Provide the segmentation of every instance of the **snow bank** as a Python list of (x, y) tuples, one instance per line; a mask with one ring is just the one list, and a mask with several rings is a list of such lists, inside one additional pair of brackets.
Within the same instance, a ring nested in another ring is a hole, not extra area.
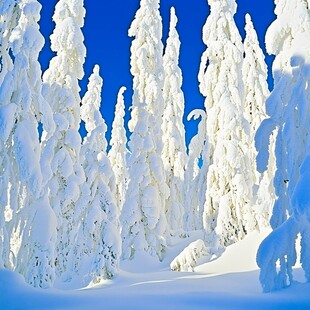
[[(295, 283), (288, 289), (270, 294), (262, 294), (258, 279), (258, 273), (255, 261), (255, 250), (267, 232), (263, 234), (254, 233), (248, 236), (242, 241), (227, 248), (226, 252), (218, 260), (198, 266), (196, 273), (178, 273), (169, 271), (169, 261), (164, 261), (160, 263), (154, 258), (138, 255), (133, 261), (127, 261), (122, 264), (123, 270), (117, 278), (83, 290), (67, 291), (61, 291), (53, 289), (43, 290), (38, 290), (26, 285), (21, 276), (6, 270), (0, 270), (0, 304), (5, 310), (21, 309), (25, 310), (44, 309), (73, 309), (77, 310), (100, 309), (104, 307), (112, 309), (146, 309), (150, 310), (165, 309), (176, 309), (180, 310), (197, 309), (231, 310), (251, 309), (255, 310), (292, 309), (307, 309), (310, 305), (310, 298), (308, 293), (310, 289), (310, 284), (303, 284)], [(183, 243), (171, 249), (169, 255), (175, 255), (176, 248), (183, 247), (187, 240)], [(300, 276), (300, 272), (296, 269), (296, 273)], [(298, 281), (302, 281), (302, 277), (298, 277)]]

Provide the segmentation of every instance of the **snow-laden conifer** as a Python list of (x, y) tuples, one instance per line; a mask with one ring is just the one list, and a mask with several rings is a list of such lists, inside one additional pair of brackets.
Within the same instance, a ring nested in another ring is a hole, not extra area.
[(84, 77), (83, 65), (86, 51), (83, 41), (82, 27), (84, 22), (85, 11), (82, 0), (59, 0), (56, 5), (53, 17), (55, 28), (51, 36), (51, 48), (56, 54), (50, 62), (49, 67), (43, 76), (45, 98), (50, 104), (54, 113), (54, 120), (56, 124), (56, 131), (52, 136), (49, 131), (44, 131), (42, 144), (43, 148), (43, 164), (52, 167), (44, 170), (44, 180), (47, 184), (49, 191), (50, 202), (56, 214), (58, 222), (57, 229), (57, 241), (56, 245), (57, 257), (55, 262), (58, 277), (67, 270), (67, 264), (68, 254), (76, 236), (77, 228), (74, 221), (82, 214), (83, 207), (83, 201), (88, 199), (80, 194), (88, 195), (80, 187), (85, 181), (84, 173), (79, 158), (81, 139), (79, 134), (80, 114), (80, 101), (78, 80)]
[(38, 21), (40, 17), (41, 5), (35, 0), (22, 0), (14, 7), (19, 10), (17, 24), (10, 34), (9, 40), (14, 62), (12, 70), (7, 73), (1, 86), (1, 102), (6, 105), (1, 108), (3, 134), (1, 138), (6, 149), (6, 155), (11, 159), (7, 168), (10, 172), (9, 191), (9, 202), (7, 210), (11, 217), (9, 225), (10, 249), (12, 256), (11, 267), (24, 275), (27, 282), (35, 286), (48, 287), (53, 284), (55, 272), (54, 267), (54, 246), (56, 234), (56, 222), (55, 215), (48, 202), (47, 193), (42, 187), (42, 176), (40, 164), (40, 147), (38, 129), (38, 121), (42, 122), (43, 126), (51, 131), (54, 129), (49, 106), (43, 98), (41, 92), (42, 85), (41, 76), (41, 69), (37, 59), (45, 41), (39, 31)]
[(201, 118), (198, 125), (198, 131), (196, 135), (191, 138), (188, 149), (188, 159), (185, 174), (185, 203), (184, 226), (187, 231), (203, 229), (203, 213), (205, 201), (207, 171), (208, 165), (208, 153), (206, 137), (206, 114), (204, 110), (196, 109), (189, 114), (187, 118), (188, 122), (192, 119), (196, 120)]
[[(250, 171), (253, 178), (253, 198), (250, 205), (255, 205), (255, 208), (251, 207), (245, 209), (245, 229), (249, 231), (259, 228), (263, 228), (269, 225), (269, 220), (274, 199), (273, 179), (274, 173), (274, 157), (270, 158), (268, 169), (264, 174), (257, 173), (256, 160), (257, 152), (255, 148), (255, 143), (254, 139), (257, 130), (262, 121), (266, 118), (265, 107), (266, 99), (269, 95), (267, 80), (267, 66), (264, 59), (264, 55), (259, 45), (257, 34), (254, 28), (250, 15), (247, 13), (245, 26), (246, 36), (244, 42), (244, 52), (245, 56), (242, 68), (242, 74), (244, 85), (244, 111), (243, 115), (248, 122), (249, 126), (246, 130), (248, 130), (248, 150), (251, 164)], [(272, 139), (271, 148), (274, 148), (274, 139)]]
[(180, 42), (178, 33), (176, 29), (177, 22), (177, 18), (174, 7), (171, 7), (170, 28), (163, 60), (164, 70), (165, 71), (163, 92), (165, 105), (162, 128), (163, 136), (163, 147), (162, 158), (164, 165), (166, 177), (166, 183), (170, 190), (170, 195), (166, 202), (166, 213), (169, 230), (172, 235), (183, 229), (184, 204), (185, 196), (184, 177), (186, 161), (185, 131), (183, 122), (184, 108), (184, 95), (181, 88), (182, 84), (182, 73), (178, 63), (179, 59)]
[[(207, 178), (206, 200), (204, 210), (204, 224), (207, 242), (214, 242), (218, 237), (221, 245), (227, 245), (242, 238), (246, 234), (243, 218), (244, 210), (250, 207), (249, 203), (251, 195), (251, 177), (249, 173), (249, 160), (246, 155), (247, 151), (246, 146), (247, 137), (244, 128), (246, 121), (243, 117), (243, 94), (242, 71), (243, 49), (240, 35), (233, 18), (237, 7), (235, 1), (228, 1), (210, 0), (211, 12), (203, 29), (203, 40), (207, 47), (206, 51), (202, 55), (199, 75), (200, 91), (205, 97), (205, 107), (207, 115), (207, 134), (210, 163)], [(215, 239), (214, 234), (218, 235)]]
[(160, 188), (162, 185), (159, 180), (164, 180), (164, 176), (161, 167), (161, 159), (156, 152), (156, 143), (150, 127), (150, 118), (155, 117), (147, 111), (146, 105), (140, 104), (137, 108), (137, 121), (135, 129), (130, 138), (129, 145), (131, 152), (128, 162), (129, 172), (129, 182), (124, 205), (121, 216), (122, 231), (121, 233), (123, 245), (123, 256), (125, 259), (132, 258), (137, 252), (145, 251), (152, 255), (162, 258), (166, 246), (166, 242), (164, 237), (167, 225), (165, 215), (162, 208), (162, 202)]
[(7, 0), (0, 3), (0, 80), (0, 94), (1, 98), (0, 107), (0, 188), (0, 267), (13, 267), (9, 262), (10, 244), (10, 237), (7, 230), (8, 229), (7, 225), (11, 218), (11, 214), (7, 212), (10, 199), (10, 195), (9, 194), (12, 183), (11, 164), (11, 160), (10, 160), (12, 149), (9, 138), (14, 125), (16, 105), (11, 103), (10, 98), (7, 94), (11, 95), (12, 89), (6, 90), (13, 82), (11, 71), (13, 67), (13, 61), (10, 55), (11, 46), (10, 37), (13, 30), (17, 25), (20, 14), (20, 10), (15, 0)]
[(101, 100), (102, 79), (99, 74), (99, 66), (96, 65), (89, 79), (88, 90), (82, 100), (81, 113), (81, 118), (85, 123), (85, 127), (87, 131), (87, 136), (85, 137), (81, 151), (81, 158), (86, 176), (86, 185), (90, 192), (90, 197), (79, 224), (79, 232), (72, 253), (73, 270), (75, 274), (85, 286), (91, 282), (96, 283), (103, 279), (112, 278), (117, 272), (120, 258), (121, 244), (116, 205), (110, 186), (114, 186), (114, 175), (106, 152), (107, 146), (107, 142), (105, 136), (107, 128), (106, 124), (99, 111)]
[[(159, 0), (141, 0), (139, 8), (129, 30), (129, 36), (134, 37), (131, 47), (131, 72), (133, 76), (133, 95), (131, 119), (129, 123), (129, 130), (133, 132), (129, 146), (132, 153), (129, 160), (129, 178), (128, 193), (122, 214), (122, 229), (124, 257), (130, 258), (138, 250), (144, 250), (153, 255), (162, 256), (165, 245), (164, 235), (167, 227), (165, 215), (165, 202), (168, 197), (169, 189), (165, 182), (165, 177), (163, 163), (161, 157), (163, 147), (162, 138), (162, 117), (164, 109), (164, 104), (162, 91), (163, 83), (163, 46), (161, 41), (162, 31), (162, 22), (159, 11)], [(142, 144), (142, 137), (146, 138)]]
[(131, 73), (133, 76), (133, 93), (131, 119), (129, 122), (129, 129), (132, 133), (137, 122), (137, 106), (141, 103), (145, 103), (148, 111), (154, 116), (154, 123), (152, 125), (156, 139), (156, 146), (160, 152), (162, 148), (161, 121), (164, 109), (164, 103), (162, 91), (164, 74), (163, 63), (162, 25), (162, 19), (159, 10), (159, 0), (140, 0), (140, 6), (130, 27), (128, 32), (129, 36), (134, 38), (131, 45), (131, 57), (130, 61), (131, 69)]
[[(276, 198), (271, 219), (271, 225), (274, 230), (261, 244), (257, 257), (257, 262), (261, 269), (260, 280), (264, 291), (281, 288), (293, 282), (292, 267), (296, 261), (295, 241), (299, 232), (301, 236), (301, 260), (307, 279), (310, 280), (309, 253), (309, 207), (310, 203), (309, 192), (306, 188), (309, 181), (309, 122), (310, 116), (309, 103), (310, 99), (309, 92), (310, 36), (310, 13), (308, 1), (294, 1), (282, 0), (276, 2), (275, 11), (277, 18), (268, 29), (266, 35), (266, 45), (268, 53), (276, 56), (273, 66), (274, 88), (266, 103), (266, 110), (268, 117), (259, 128), (256, 137), (256, 145), (259, 151), (258, 156), (258, 167), (260, 171), (266, 170), (269, 154), (268, 150), (271, 133), (276, 129), (276, 171), (274, 183)], [(277, 269), (277, 262), (280, 262), (280, 269)]]
[(112, 126), (110, 144), (111, 148), (108, 154), (112, 169), (115, 175), (115, 199), (117, 206), (119, 214), (124, 204), (125, 197), (128, 180), (128, 170), (126, 160), (128, 154), (127, 145), (127, 141), (126, 130), (124, 124), (125, 108), (123, 95), (126, 89), (125, 87), (121, 87), (118, 93), (114, 119)]

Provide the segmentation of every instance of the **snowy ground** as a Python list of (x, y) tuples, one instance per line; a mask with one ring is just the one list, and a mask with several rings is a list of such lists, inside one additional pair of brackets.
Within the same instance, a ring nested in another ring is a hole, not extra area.
[[(255, 261), (257, 247), (264, 235), (263, 234), (253, 233), (244, 240), (234, 245), (230, 246), (220, 258), (212, 262), (200, 265), (196, 268), (196, 272), (184, 273), (173, 272), (168, 268), (171, 261), (184, 247), (184, 243), (178, 244), (170, 250), (164, 262), (160, 263), (147, 257), (138, 257), (133, 261), (123, 263), (121, 272), (117, 278), (95, 287), (76, 290), (39, 290), (26, 285), (20, 276), (8, 271), (0, 270), (0, 309), (6, 310), (13, 309), (77, 309), (169, 309), (218, 309), (310, 309), (310, 284), (305, 284), (301, 268), (295, 268), (296, 283), (284, 290), (267, 294), (262, 294), (258, 279), (259, 274)], [(193, 240), (185, 239), (185, 245)]]

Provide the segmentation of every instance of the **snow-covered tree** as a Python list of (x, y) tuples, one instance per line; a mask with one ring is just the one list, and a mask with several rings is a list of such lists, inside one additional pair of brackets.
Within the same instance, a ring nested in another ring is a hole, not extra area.
[[(266, 42), (267, 52), (276, 56), (273, 66), (274, 88), (266, 103), (266, 111), (269, 117), (260, 126), (256, 136), (256, 144), (258, 151), (258, 167), (260, 172), (266, 170), (268, 158), (269, 138), (272, 132), (276, 129), (276, 171), (274, 183), (276, 198), (271, 219), (271, 225), (274, 230), (263, 242), (260, 247), (257, 258), (261, 271), (260, 278), (264, 291), (281, 288), (293, 282), (292, 267), (296, 261), (295, 241), (299, 232), (302, 238), (301, 244), (302, 250), (301, 256), (302, 266), (309, 282), (310, 277), (309, 258), (309, 231), (310, 227), (309, 218), (309, 192), (306, 187), (309, 181), (309, 128), (310, 112), (309, 105), (310, 97), (309, 88), (310, 12), (309, 1), (300, 0), (292, 1), (282, 0), (276, 2), (275, 14), (277, 18), (268, 29), (266, 35)], [(280, 270), (277, 270), (277, 262), (280, 262)]]
[(165, 72), (163, 93), (164, 97), (165, 105), (162, 128), (163, 136), (163, 148), (162, 157), (164, 165), (166, 177), (166, 183), (170, 190), (170, 195), (166, 202), (166, 213), (168, 226), (172, 235), (183, 230), (184, 203), (185, 197), (184, 176), (186, 163), (187, 159), (185, 141), (185, 131), (183, 122), (184, 108), (184, 95), (181, 88), (182, 84), (182, 73), (178, 64), (179, 60), (180, 41), (178, 33), (176, 29), (177, 21), (177, 17), (173, 6), (171, 12), (170, 29), (164, 56), (163, 63)]
[(159, 0), (140, 0), (140, 7), (137, 11), (134, 19), (128, 31), (129, 37), (134, 37), (131, 46), (131, 57), (130, 61), (131, 67), (131, 73), (133, 76), (133, 93), (131, 119), (129, 122), (129, 129), (132, 133), (137, 122), (138, 107), (141, 103), (145, 103), (147, 109), (154, 117), (154, 123), (151, 129), (154, 130), (154, 137), (156, 137), (156, 147), (161, 151), (162, 147), (161, 120), (164, 109), (164, 103), (162, 91), (164, 75), (163, 60), (162, 27), (162, 21), (159, 10)]
[[(264, 55), (259, 45), (258, 38), (249, 14), (247, 14), (245, 27), (246, 35), (244, 42), (244, 52), (245, 56), (242, 68), (242, 74), (244, 85), (244, 116), (248, 122), (249, 126), (247, 129), (249, 134), (248, 149), (251, 165), (250, 167), (254, 185), (253, 192), (253, 199), (250, 204), (255, 206), (255, 208), (247, 208), (245, 211), (247, 219), (245, 225), (247, 232), (259, 228), (263, 228), (269, 225), (269, 220), (274, 199), (273, 180), (275, 163), (272, 156), (269, 162), (268, 170), (263, 174), (257, 173), (256, 160), (257, 152), (255, 148), (254, 139), (257, 130), (262, 121), (266, 118), (265, 105), (266, 99), (269, 95), (267, 80), (267, 66), (264, 60)], [(274, 138), (270, 146), (274, 149)]]
[[(146, 250), (152, 255), (156, 254), (161, 257), (165, 244), (164, 235), (167, 227), (165, 215), (165, 202), (168, 197), (169, 189), (165, 182), (164, 168), (161, 156), (163, 146), (162, 139), (162, 117), (164, 109), (164, 104), (162, 91), (163, 83), (163, 46), (161, 41), (162, 31), (162, 23), (159, 11), (159, 0), (141, 0), (139, 8), (129, 30), (129, 36), (134, 37), (131, 48), (131, 72), (133, 76), (133, 95), (131, 119), (129, 123), (129, 130), (133, 132), (129, 146), (132, 153), (129, 160), (129, 179), (128, 192), (122, 214), (122, 232), (124, 257), (129, 258), (138, 250)], [(142, 145), (141, 137), (146, 137)]]
[(208, 155), (206, 136), (206, 114), (204, 110), (195, 109), (189, 114), (187, 118), (189, 122), (193, 118), (194, 120), (201, 119), (198, 125), (198, 131), (196, 135), (192, 137), (188, 147), (188, 159), (185, 174), (185, 191), (186, 195), (185, 200), (185, 205), (184, 226), (187, 231), (203, 229), (203, 213), (205, 201), (206, 186), (207, 182)]
[(40, 17), (41, 5), (35, 0), (22, 0), (14, 5), (19, 11), (17, 24), (10, 34), (11, 51), (14, 58), (14, 64), (12, 70), (7, 73), (1, 86), (1, 102), (7, 104), (2, 109), (5, 121), (3, 123), (4, 134), (2, 138), (10, 162), (7, 168), (10, 172), (10, 180), (8, 185), (9, 193), (9, 201), (7, 209), (12, 213), (9, 225), (10, 249), (13, 256), (11, 267), (24, 275), (27, 282), (35, 286), (48, 287), (52, 285), (54, 280), (54, 245), (56, 234), (55, 215), (48, 202), (46, 193), (42, 188), (42, 176), (40, 164), (40, 147), (38, 129), (38, 121), (42, 122), (44, 128), (51, 131), (54, 129), (49, 106), (43, 98), (41, 92), (42, 86), (41, 69), (37, 59), (45, 41), (39, 31), (38, 21)]
[(79, 225), (79, 233), (72, 252), (74, 265), (73, 270), (82, 280), (84, 285), (90, 282), (98, 282), (102, 279), (111, 278), (117, 273), (121, 252), (121, 241), (118, 226), (117, 208), (110, 187), (114, 182), (114, 176), (110, 162), (107, 156), (107, 142), (105, 136), (107, 128), (106, 124), (99, 111), (101, 100), (102, 79), (99, 74), (99, 66), (96, 65), (89, 79), (88, 90), (82, 100), (81, 113), (81, 118), (85, 123), (85, 127), (88, 133), (84, 140), (81, 152), (81, 157), (86, 176), (86, 184), (90, 191), (90, 198)]
[(45, 98), (50, 104), (54, 113), (54, 120), (56, 124), (56, 130), (53, 136), (48, 131), (44, 132), (42, 140), (43, 154), (43, 163), (51, 165), (51, 169), (45, 169), (44, 178), (49, 190), (50, 202), (56, 214), (58, 222), (57, 229), (57, 241), (56, 245), (57, 255), (55, 263), (58, 276), (66, 271), (68, 255), (71, 247), (74, 242), (77, 231), (73, 216), (81, 215), (84, 207), (82, 202), (84, 198), (79, 196), (84, 192), (79, 188), (85, 181), (84, 173), (79, 158), (81, 139), (79, 134), (80, 114), (80, 101), (78, 80), (84, 77), (83, 65), (86, 51), (83, 41), (83, 35), (81, 31), (84, 21), (85, 11), (82, 0), (59, 0), (56, 5), (53, 17), (55, 28), (51, 37), (51, 48), (56, 54), (50, 62), (48, 70), (43, 75)]
[(145, 251), (149, 253), (153, 256), (157, 256), (161, 259), (164, 253), (166, 245), (165, 234), (167, 224), (162, 204), (160, 188), (164, 183), (159, 183), (159, 180), (164, 180), (163, 170), (159, 169), (161, 166), (161, 159), (154, 150), (156, 150), (156, 145), (154, 137), (150, 128), (150, 118), (154, 117), (147, 110), (146, 105), (141, 104), (137, 109), (137, 121), (135, 129), (130, 138), (129, 145), (131, 154), (128, 160), (129, 174), (130, 177), (124, 205), (121, 216), (123, 249), (123, 257), (126, 259), (131, 258), (139, 251)]
[(10, 179), (12, 176), (11, 171), (10, 158), (12, 147), (9, 138), (14, 125), (16, 105), (11, 103), (10, 96), (12, 93), (12, 89), (7, 90), (8, 86), (12, 86), (13, 78), (11, 71), (13, 68), (13, 61), (11, 58), (10, 53), (12, 42), (9, 40), (13, 30), (17, 25), (20, 14), (20, 10), (15, 0), (7, 0), (0, 3), (0, 79), (0, 129), (1, 127), (0, 134), (0, 267), (9, 267), (10, 239), (7, 229), (7, 223), (11, 218), (6, 211), (8, 208), (10, 198), (9, 193), (12, 182)]
[(126, 130), (124, 124), (125, 109), (123, 93), (124, 93), (126, 89), (125, 87), (121, 87), (118, 93), (114, 119), (112, 126), (110, 144), (111, 148), (108, 154), (112, 169), (115, 175), (115, 198), (119, 214), (124, 204), (125, 197), (128, 180), (128, 170), (126, 160), (128, 152), (127, 147), (127, 141)]
[(202, 55), (199, 75), (200, 91), (205, 97), (205, 107), (207, 115), (207, 135), (210, 163), (207, 179), (206, 200), (204, 208), (204, 226), (206, 233), (206, 241), (215, 247), (218, 239), (221, 245), (227, 245), (238, 240), (244, 236), (246, 232), (243, 219), (244, 210), (250, 207), (251, 187), (251, 177), (249, 173), (249, 159), (246, 155), (247, 151), (246, 141), (248, 141), (245, 131), (246, 121), (243, 117), (243, 94), (242, 71), (243, 49), (240, 35), (233, 18), (237, 7), (234, 0), (209, 0), (211, 12), (203, 29), (203, 40), (207, 47), (206, 51)]

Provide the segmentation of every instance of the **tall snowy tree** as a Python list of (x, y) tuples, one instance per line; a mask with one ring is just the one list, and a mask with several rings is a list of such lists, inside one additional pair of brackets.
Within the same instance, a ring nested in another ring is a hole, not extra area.
[[(205, 197), (207, 180), (207, 169), (209, 165), (208, 160), (208, 145), (206, 139), (206, 115), (205, 111), (196, 109), (191, 112), (187, 117), (188, 121), (192, 119), (196, 120), (201, 117), (201, 119), (198, 125), (198, 131), (196, 135), (192, 137), (188, 147), (188, 159), (185, 174), (185, 191), (186, 195), (185, 200), (185, 205), (184, 226), (187, 231), (203, 229), (203, 213), (205, 201)], [(203, 163), (201, 166), (201, 160)]]
[(200, 91), (205, 97), (205, 107), (207, 114), (207, 134), (210, 162), (207, 179), (206, 200), (204, 210), (204, 224), (207, 242), (216, 247), (217, 240), (224, 246), (241, 239), (246, 233), (243, 217), (244, 211), (249, 205), (251, 194), (251, 177), (249, 173), (249, 159), (246, 155), (246, 146), (247, 137), (243, 128), (248, 125), (242, 115), (243, 111), (243, 94), (242, 71), (243, 49), (240, 35), (233, 18), (237, 7), (235, 1), (209, 0), (211, 12), (203, 29), (203, 40), (208, 49), (202, 55), (199, 75)]
[(161, 162), (155, 151), (156, 149), (156, 143), (150, 127), (150, 118), (154, 117), (147, 110), (146, 105), (141, 104), (137, 109), (138, 114), (136, 114), (137, 122), (133, 133), (130, 138), (129, 145), (131, 152), (128, 162), (129, 172), (130, 177), (124, 206), (121, 215), (123, 250), (123, 256), (125, 259), (132, 258), (138, 252), (144, 251), (153, 256), (158, 256), (161, 260), (165, 250), (166, 242), (164, 237), (167, 225), (165, 215), (162, 209), (160, 192), (157, 183), (159, 179), (164, 180), (161, 168), (159, 169)]
[(12, 178), (10, 161), (12, 147), (9, 137), (14, 126), (16, 105), (11, 103), (10, 96), (12, 93), (12, 89), (6, 90), (6, 89), (13, 84), (13, 74), (10, 72), (13, 68), (13, 61), (10, 55), (12, 44), (10, 37), (14, 28), (16, 27), (20, 16), (20, 10), (15, 0), (9, 0), (0, 2), (0, 56), (1, 60), (0, 69), (0, 129), (1, 127), (0, 134), (0, 267), (14, 267), (9, 263), (10, 243), (8, 231), (7, 222), (10, 221), (12, 216), (8, 209), (9, 202), (10, 198), (9, 193), (12, 182), (11, 177)]
[[(137, 249), (145, 250), (152, 254), (161, 257), (165, 245), (164, 236), (167, 225), (165, 215), (165, 202), (168, 197), (169, 189), (165, 182), (164, 168), (161, 156), (163, 146), (161, 129), (164, 104), (162, 92), (163, 82), (163, 66), (162, 62), (163, 52), (163, 46), (161, 41), (162, 31), (162, 23), (159, 11), (159, 0), (141, 0), (139, 8), (129, 30), (129, 36), (134, 37), (131, 48), (131, 72), (133, 76), (133, 95), (131, 119), (129, 123), (129, 130), (133, 132), (129, 146), (132, 153), (129, 165), (135, 166), (129, 169), (130, 182), (128, 186), (128, 195), (123, 210), (123, 223), (122, 235), (125, 240), (123, 244), (124, 257), (131, 257)], [(144, 238), (143, 245), (137, 243), (132, 239), (133, 229), (140, 225), (142, 229), (137, 233)], [(141, 137), (147, 137), (144, 143), (145, 149), (141, 148)], [(141, 115), (145, 115), (145, 119), (141, 120)], [(137, 123), (141, 124), (136, 130)], [(132, 214), (129, 218), (124, 215)], [(141, 179), (136, 179), (139, 174)]]
[[(245, 229), (249, 231), (259, 228), (263, 228), (269, 226), (269, 220), (274, 199), (273, 179), (275, 162), (272, 156), (269, 162), (268, 169), (264, 174), (257, 173), (256, 160), (257, 152), (255, 148), (255, 135), (258, 128), (262, 121), (266, 118), (265, 105), (266, 99), (269, 95), (267, 80), (267, 66), (264, 60), (264, 55), (259, 45), (258, 38), (249, 14), (247, 14), (245, 27), (246, 35), (244, 42), (244, 51), (245, 57), (243, 62), (242, 71), (244, 86), (244, 116), (248, 122), (249, 126), (248, 131), (248, 149), (251, 166), (251, 175), (253, 178), (253, 199), (250, 204), (256, 206), (245, 210), (246, 215)], [(269, 147), (274, 148), (274, 139)]]
[(90, 191), (90, 200), (87, 207), (84, 212), (80, 223), (78, 236), (72, 252), (73, 257), (72, 261), (74, 265), (73, 268), (75, 275), (79, 277), (83, 285), (87, 285), (91, 282), (95, 283), (101, 280), (113, 277), (117, 272), (119, 263), (121, 248), (121, 241), (118, 226), (118, 221), (117, 210), (113, 195), (110, 188), (110, 184), (114, 184), (114, 175), (106, 152), (107, 146), (107, 142), (105, 136), (107, 127), (99, 111), (101, 100), (102, 79), (99, 74), (99, 66), (96, 65), (89, 79), (88, 90), (82, 100), (81, 115), (81, 119), (85, 122), (85, 126), (88, 133), (83, 143), (81, 151), (81, 157), (87, 178), (86, 183)]
[(17, 25), (10, 34), (10, 39), (14, 61), (13, 69), (6, 75), (1, 88), (1, 97), (7, 104), (4, 110), (11, 113), (6, 114), (5, 136), (3, 140), (10, 155), (10, 163), (11, 175), (9, 187), (9, 194), (10, 198), (9, 207), (13, 213), (11, 218), (9, 235), (11, 236), (10, 249), (14, 256), (14, 263), (13, 268), (24, 275), (27, 282), (35, 286), (48, 287), (52, 285), (54, 280), (54, 244), (56, 233), (56, 222), (55, 215), (48, 202), (47, 193), (42, 188), (42, 177), (40, 165), (40, 148), (38, 130), (38, 121), (42, 122), (45, 129), (54, 130), (50, 108), (42, 96), (41, 91), (42, 86), (40, 66), (38, 62), (38, 55), (44, 44), (44, 40), (39, 31), (38, 21), (40, 17), (41, 5), (35, 0), (23, 0), (18, 3), (19, 17)]
[[(282, 0), (276, 2), (275, 14), (277, 18), (268, 29), (266, 35), (266, 45), (268, 53), (276, 56), (273, 65), (274, 89), (266, 103), (266, 111), (269, 117), (261, 125), (256, 136), (256, 144), (259, 151), (258, 158), (258, 166), (260, 171), (266, 170), (268, 158), (269, 138), (272, 132), (276, 129), (277, 133), (276, 140), (276, 162), (277, 168), (274, 180), (276, 198), (271, 219), (271, 225), (274, 230), (261, 244), (257, 257), (257, 262), (261, 269), (260, 280), (265, 291), (281, 288), (291, 284), (293, 280), (292, 267), (296, 261), (295, 241), (299, 232), (302, 238), (301, 245), (302, 249), (301, 256), (301, 261), (307, 280), (310, 280), (309, 252), (310, 238), (309, 207), (309, 192), (306, 188), (309, 181), (309, 125), (310, 114), (309, 103), (310, 99), (309, 90), (310, 11), (309, 1), (301, 0), (290, 1)], [(277, 262), (280, 262), (280, 269), (277, 271)]]
[(114, 119), (112, 126), (110, 144), (111, 148), (108, 154), (112, 169), (115, 175), (115, 182), (116, 186), (115, 193), (115, 197), (118, 210), (119, 214), (123, 208), (128, 180), (127, 155), (128, 155), (126, 130), (124, 124), (125, 109), (123, 93), (124, 93), (126, 89), (125, 87), (121, 87), (118, 93)]
[(162, 158), (164, 165), (166, 177), (166, 183), (170, 190), (170, 195), (166, 202), (166, 214), (171, 236), (179, 232), (183, 229), (184, 203), (185, 198), (184, 177), (187, 156), (185, 142), (185, 131), (183, 122), (184, 108), (184, 95), (181, 88), (182, 84), (182, 73), (178, 63), (179, 59), (180, 42), (178, 33), (176, 29), (177, 21), (177, 17), (173, 6), (171, 12), (170, 29), (164, 56), (163, 63), (165, 72), (163, 93), (164, 97), (165, 105), (162, 128), (163, 136), (163, 146)]
[(84, 173), (79, 158), (81, 139), (79, 134), (80, 114), (80, 101), (78, 80), (83, 78), (84, 73), (83, 67), (86, 51), (83, 41), (83, 35), (81, 31), (84, 21), (85, 11), (82, 0), (59, 0), (56, 5), (53, 17), (55, 28), (51, 37), (51, 49), (57, 54), (50, 62), (48, 70), (43, 74), (44, 86), (44, 93), (46, 100), (51, 104), (56, 125), (55, 135), (50, 135), (48, 131), (44, 135), (42, 143), (44, 162), (51, 165), (51, 169), (45, 169), (44, 177), (50, 192), (50, 202), (57, 216), (58, 221), (57, 230), (57, 241), (56, 245), (57, 257), (55, 262), (58, 277), (66, 271), (68, 255), (71, 247), (74, 242), (77, 231), (73, 216), (81, 213), (84, 206), (81, 202), (81, 192), (80, 187), (85, 181)]
[(129, 123), (129, 129), (132, 133), (137, 122), (137, 107), (141, 103), (145, 103), (148, 111), (154, 116), (154, 124), (152, 124), (157, 145), (158, 151), (162, 149), (161, 120), (164, 109), (164, 103), (162, 91), (164, 75), (163, 60), (162, 27), (162, 21), (159, 10), (159, 0), (140, 0), (140, 7), (137, 11), (134, 19), (128, 31), (129, 37), (134, 37), (131, 46), (131, 57), (130, 61), (131, 67), (131, 73), (133, 76), (133, 94), (131, 119)]

